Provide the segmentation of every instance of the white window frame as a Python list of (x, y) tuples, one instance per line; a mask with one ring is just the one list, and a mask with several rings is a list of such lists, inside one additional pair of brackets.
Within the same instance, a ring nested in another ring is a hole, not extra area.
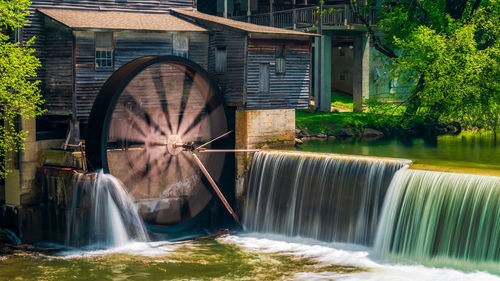
[(95, 69), (98, 70), (108, 70), (113, 69), (114, 65), (114, 33), (112, 32), (100, 32), (101, 33), (109, 33), (111, 37), (111, 46), (109, 47), (100, 47), (98, 46), (97, 37), (98, 31), (94, 35), (94, 47), (95, 45), (94, 59)]
[(174, 34), (172, 37), (172, 54), (175, 56), (183, 57), (185, 58), (189, 58), (189, 38), (187, 35), (179, 34)]

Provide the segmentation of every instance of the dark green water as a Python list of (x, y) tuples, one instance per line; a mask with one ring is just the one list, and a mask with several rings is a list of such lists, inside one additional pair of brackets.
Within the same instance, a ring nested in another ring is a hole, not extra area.
[(441, 136), (434, 140), (414, 139), (407, 140), (399, 139), (388, 139), (368, 140), (356, 139), (352, 138), (343, 140), (339, 139), (333, 140), (308, 140), (298, 149), (303, 151), (346, 154), (385, 157), (389, 157), (410, 159), (416, 164), (465, 168), (496, 170), (500, 170), (500, 140), (496, 143), (491, 135), (463, 134), (458, 136)]

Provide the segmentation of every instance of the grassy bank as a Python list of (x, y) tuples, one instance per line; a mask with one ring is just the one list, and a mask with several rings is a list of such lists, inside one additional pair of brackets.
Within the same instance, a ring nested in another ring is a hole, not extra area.
[(353, 111), (353, 100), (352, 96), (345, 94), (332, 92), (331, 97), (331, 102), (332, 110), (333, 112), (338, 111), (340, 112)]
[(366, 129), (374, 129), (388, 136), (428, 137), (447, 134), (456, 134), (461, 132), (460, 125), (455, 123), (449, 124), (440, 124), (430, 123), (424, 119), (414, 118), (410, 120), (405, 120), (401, 114), (388, 114), (368, 112), (359, 113), (351, 112), (335, 112), (329, 113), (311, 112), (307, 110), (296, 110), (296, 127), (301, 130), (303, 135), (313, 135), (324, 134), (328, 136), (362, 136)]
[(387, 134), (394, 130), (397, 122), (394, 119), (378, 117), (375, 114), (365, 113), (343, 112), (323, 113), (310, 112), (306, 110), (296, 110), (296, 124), (297, 128), (310, 135), (324, 134), (327, 135), (336, 135), (341, 134), (346, 131), (350, 132), (354, 135), (360, 134), (367, 128), (375, 129)]

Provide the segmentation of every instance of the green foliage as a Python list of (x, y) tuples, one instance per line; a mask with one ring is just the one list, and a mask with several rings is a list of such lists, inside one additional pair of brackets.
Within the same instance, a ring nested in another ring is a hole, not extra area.
[(5, 30), (11, 29), (18, 28), (22, 27), (26, 22), (26, 18), (29, 14), (28, 9), (31, 4), (30, 0), (0, 0), (0, 29)]
[(317, 18), (317, 19), (312, 26), (313, 29), (316, 29), (318, 27), (319, 23), (319, 19), (321, 19), (327, 15), (330, 15), (334, 13), (334, 12), (341, 11), (341, 9), (327, 8), (329, 9), (322, 9), (322, 5), (324, 4), (324, 0), (321, 0), (320, 2), (320, 6), (316, 6), (316, 8), (313, 12), (313, 16)]
[[(423, 119), (436, 123), (459, 122), (463, 127), (471, 129), (486, 129), (498, 132), (500, 117), (500, 76), (499, 72), (500, 50), (500, 0), (403, 0), (397, 1), (387, 0), (382, 3), (382, 19), (378, 24), (379, 29), (384, 31), (382, 37), (373, 39), (377, 48), (394, 59), (393, 75), (397, 76), (403, 73), (409, 74), (414, 82), (411, 96), (407, 101), (404, 118), (405, 121), (412, 118)], [(356, 8), (355, 1), (351, 0), (351, 5), (361, 18), (367, 15), (366, 9)], [(380, 35), (372, 31), (371, 35), (375, 37)]]
[[(23, 46), (16, 42), (12, 42), (10, 36), (16, 29), (22, 27), (26, 21), (27, 11), (32, 2), (24, 0), (0, 0), (0, 25), (2, 32), (0, 35), (0, 159), (4, 158), (10, 153), (15, 152), (23, 148), (23, 142), (28, 132), (16, 129), (15, 122), (21, 120), (27, 120), (43, 113), (40, 107), (43, 103), (42, 97), (38, 87), (39, 81), (31, 78), (37, 77), (36, 70), (41, 66), (40, 62), (33, 54), (35, 50), (31, 47), (34, 41), (34, 37)], [(8, 170), (5, 166), (5, 162), (3, 160), (0, 164), (0, 178), (5, 176)]]

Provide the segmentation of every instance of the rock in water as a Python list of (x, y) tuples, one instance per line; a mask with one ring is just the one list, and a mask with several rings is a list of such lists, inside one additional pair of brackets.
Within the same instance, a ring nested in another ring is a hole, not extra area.
[(384, 134), (381, 132), (377, 130), (370, 128), (365, 128), (363, 132), (363, 137), (367, 137), (371, 138), (376, 137), (382, 137)]

